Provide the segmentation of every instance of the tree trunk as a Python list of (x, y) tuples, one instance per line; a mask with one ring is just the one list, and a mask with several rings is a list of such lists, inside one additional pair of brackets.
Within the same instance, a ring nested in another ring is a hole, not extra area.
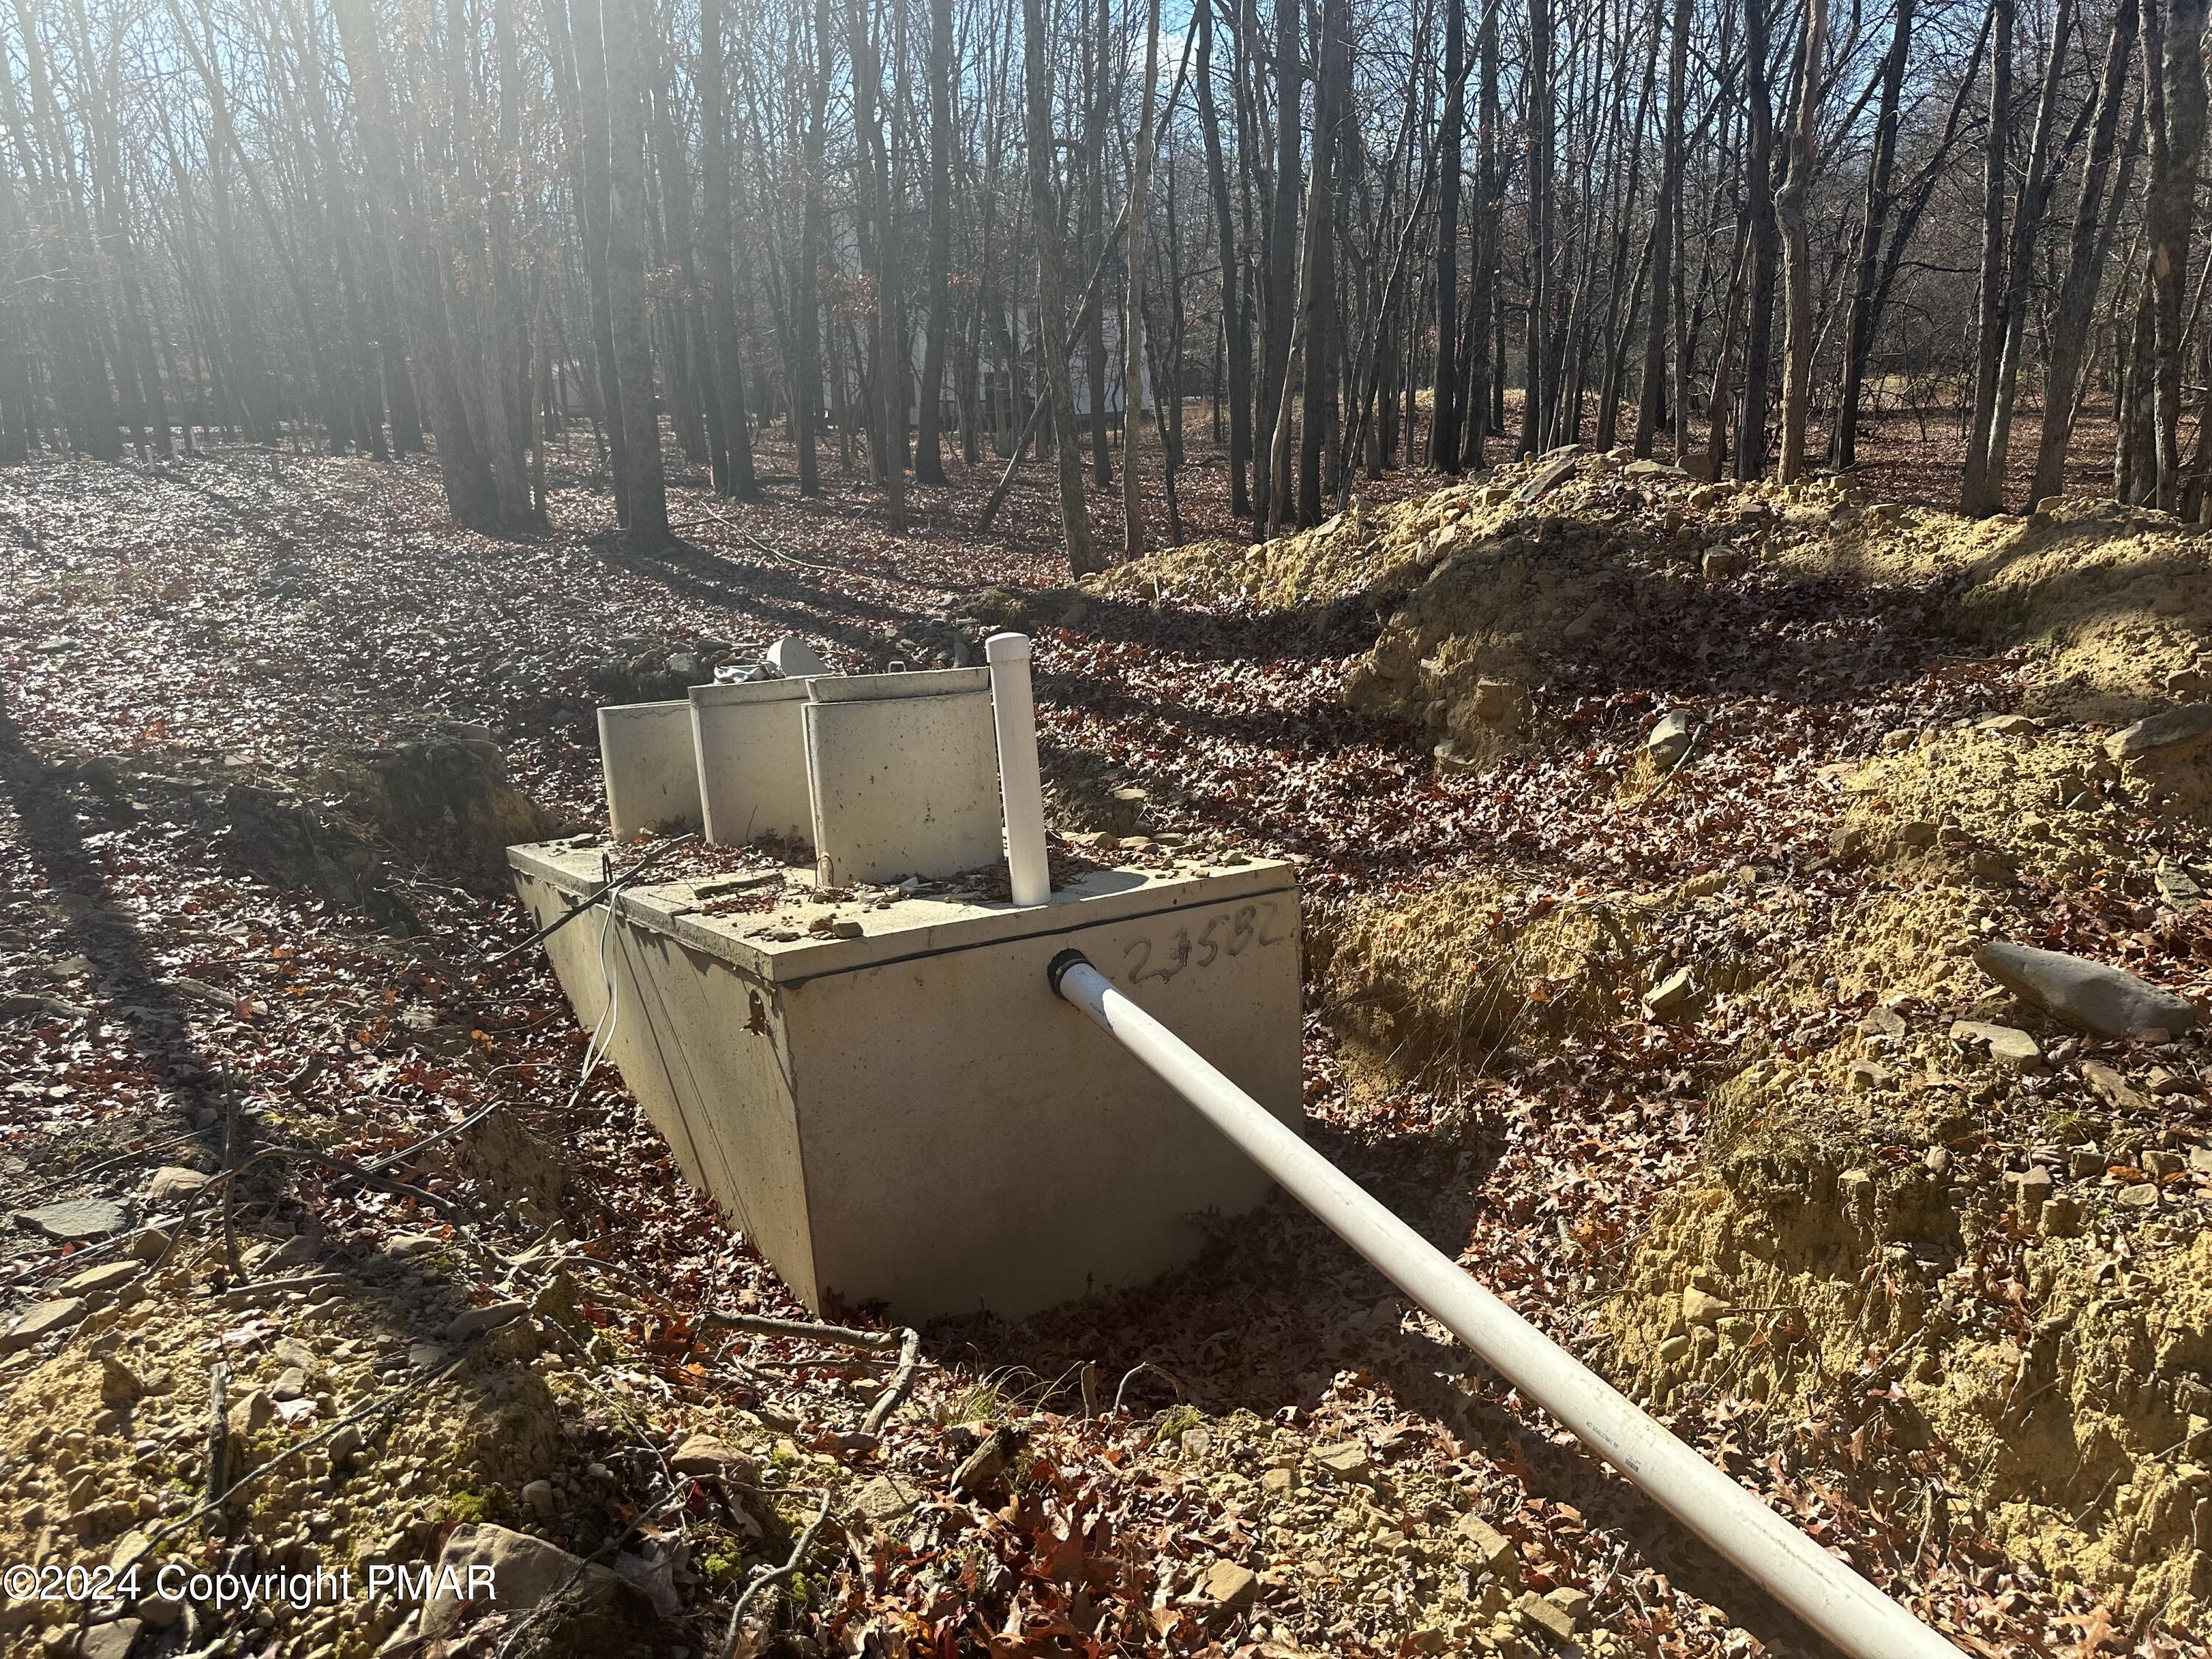
[(668, 519), (646, 300), (643, 42), (647, 0), (583, 0), (578, 8), (580, 35), (591, 32), (582, 20), (598, 11), (606, 80), (609, 153), (606, 249), (611, 326), (621, 403), (622, 447), (617, 466), (627, 477), (625, 540), (635, 551), (657, 555), (674, 538)]
[[(1139, 447), (1144, 371), (1146, 198), (1153, 156), (1160, 0), (1149, 0), (1139, 125), (1132, 161), (1127, 220), (1125, 305), (1121, 325), (1123, 353), (1122, 476), (1125, 558), (1134, 560), (1146, 551)], [(1161, 423), (1164, 447), (1166, 424)]]
[(915, 471), (916, 484), (942, 486), (947, 482), (942, 459), (941, 402), (948, 341), (951, 331), (949, 272), (951, 260), (952, 115), (951, 111), (952, 25), (951, 0), (931, 0), (928, 64), (930, 112), (930, 163), (928, 252), (929, 318), (918, 399), (918, 422)]
[(1749, 262), (1742, 398), (1738, 423), (1734, 475), (1741, 481), (1757, 480), (1765, 470), (1765, 434), (1774, 295), (1779, 252), (1772, 179), (1773, 98), (1769, 76), (1770, 0), (1744, 0), (1748, 126), (1744, 163)]
[(1231, 514), (1242, 517), (1252, 512), (1248, 481), (1252, 447), (1252, 356), (1249, 322), (1239, 304), (1242, 272), (1232, 204), (1212, 84), (1212, 0), (1198, 0), (1197, 37), (1199, 110), (1214, 212), (1218, 251), (1221, 323), (1227, 369), (1229, 495)]
[(1056, 442), (1063, 536), (1072, 571), (1081, 575), (1103, 568), (1094, 550), (1084, 495), (1083, 462), (1072, 434), (1077, 430), (1068, 363), (1067, 324), (1061, 263), (1061, 219), (1054, 179), (1050, 75), (1041, 0), (1023, 0), (1027, 125), (1025, 143), (1039, 273), (1038, 308), (1043, 360), (1041, 363)]
[(702, 301), (710, 345), (714, 394), (719, 400), (722, 443), (713, 482), (717, 495), (744, 500), (756, 499), (759, 492), (752, 453), (732, 260), (732, 190), (725, 66), (724, 0), (700, 0), (701, 54), (698, 67), (702, 222), (700, 256), (705, 292)]
[(1961, 511), (1979, 517), (1994, 509), (1987, 477), (1990, 433), (1993, 421), (2004, 329), (2006, 232), (2004, 210), (2011, 116), (2011, 75), (2015, 13), (2014, 0), (1990, 0), (1992, 73), (1983, 206), (1980, 286), (1973, 392), (1961, 491)]
[[(2106, 186), (2118, 131), (2118, 116), (2126, 99), (2128, 71), (2139, 18), (2136, 7), (2124, 0), (2115, 9), (2099, 85), (2095, 112), (2063, 278), (2052, 317), (2044, 379), (2043, 407), (2031, 503), (2063, 492), (2067, 450), (2072, 430), (2075, 387), (2080, 380), (2112, 226), (2124, 205), (2125, 184), (2112, 191), (2107, 210)], [(2136, 146), (2131, 142), (2126, 148), (2130, 157)]]
[(1437, 347), (1432, 383), (1432, 409), (1430, 461), (1437, 471), (1455, 475), (1461, 469), (1460, 372), (1456, 359), (1458, 318), (1458, 223), (1462, 170), (1462, 144), (1465, 118), (1465, 0), (1446, 0), (1444, 88), (1439, 147), (1439, 198), (1437, 227)]
[(1806, 208), (1814, 166), (1822, 58), (1826, 45), (1826, 0), (1807, 0), (1789, 175), (1776, 206), (1777, 218), (1786, 243), (1786, 313), (1781, 449), (1778, 475), (1784, 483), (1795, 482), (1803, 469), (1814, 346), (1813, 276)]

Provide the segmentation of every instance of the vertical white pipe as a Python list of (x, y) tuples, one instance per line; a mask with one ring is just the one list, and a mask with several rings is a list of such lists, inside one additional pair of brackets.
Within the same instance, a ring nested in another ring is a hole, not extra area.
[(1959, 1650), (1710, 1462), (1512, 1310), (1109, 981), (1077, 951), (1055, 957), (1048, 975), (1054, 988), (1175, 1091), (1310, 1210), (1500, 1374), (1812, 1627), (1854, 1659), (1960, 1659)]
[(1030, 668), (1031, 643), (1024, 634), (1001, 631), (986, 641), (1001, 783), (1003, 810), (1013, 903), (1023, 907), (1043, 904), (1050, 896), (1051, 887), (1047, 854)]

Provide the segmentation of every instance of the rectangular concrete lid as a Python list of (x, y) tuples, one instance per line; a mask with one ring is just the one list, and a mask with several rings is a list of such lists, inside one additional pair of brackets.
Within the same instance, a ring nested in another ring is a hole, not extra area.
[(988, 690), (990, 675), (987, 667), (979, 667), (869, 675), (818, 677), (807, 681), (812, 702), (860, 702), (894, 698), (915, 697)]
[[(700, 904), (736, 886), (728, 874), (626, 889), (617, 896), (617, 914), (637, 926), (664, 933), (769, 982), (791, 985), (830, 974), (1011, 939), (1052, 934), (1106, 921), (1224, 904), (1294, 890), (1295, 870), (1285, 861), (1267, 860), (1224, 866), (1192, 860), (1167, 867), (1092, 871), (1036, 908), (967, 895), (915, 893), (880, 907), (854, 896), (819, 895), (811, 869), (788, 869), (782, 899), (773, 909), (723, 915), (703, 915)], [(514, 846), (507, 849), (511, 866), (580, 898), (599, 886), (603, 845), (569, 841)], [(824, 916), (860, 928), (857, 937), (839, 938), (810, 933), (811, 925)], [(862, 894), (879, 899), (883, 890), (867, 889)]]
[(808, 697), (811, 679), (803, 678), (699, 685), (690, 689), (689, 697), (692, 704), (714, 706), (801, 700)]

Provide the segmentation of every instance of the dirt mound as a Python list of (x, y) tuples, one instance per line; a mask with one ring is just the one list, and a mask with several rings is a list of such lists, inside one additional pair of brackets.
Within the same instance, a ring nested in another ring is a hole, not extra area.
[(312, 802), (289, 791), (240, 782), (229, 785), (221, 796), (223, 826), (216, 839), (227, 855), (248, 871), (280, 889), (305, 889), (333, 904), (368, 914), (380, 922), (410, 931), (419, 925), (410, 907), (386, 885), (383, 861), (371, 844)]
[(501, 747), (484, 727), (443, 722), (426, 735), (385, 748), (356, 750), (334, 761), (319, 783), (397, 845), (439, 849), (465, 868), (503, 874), (506, 847), (559, 832), (555, 820), (511, 784)]
[(1540, 1042), (1572, 1026), (1603, 1023), (1632, 1008), (1645, 990), (1643, 936), (1648, 906), (1626, 895), (1563, 900), (1498, 878), (1482, 878), (1426, 889), (1412, 899), (1355, 902), (1317, 922), (1311, 939), (1311, 968), (1340, 1039), (1389, 1076), (1417, 1077), (1508, 1039)]
[(1313, 528), (1255, 544), (1216, 541), (1185, 544), (1115, 568), (1095, 584), (1102, 592), (1130, 596), (1215, 599), (1240, 597), (1270, 609), (1331, 604), (1356, 596), (1413, 588), (1449, 555), (1494, 532), (1508, 515), (1506, 480), (1521, 469), (1501, 469), (1488, 482), (1455, 485), (1424, 497), (1368, 509), (1355, 498), (1350, 508)]
[(2087, 1084), (2099, 1061), (2026, 1079), (2002, 1075), (1916, 1014), (1900, 1038), (1874, 1035), (1804, 1060), (1761, 1061), (1715, 1097), (1707, 1173), (1663, 1201), (1624, 1292), (1610, 1304), (1611, 1370), (1663, 1410), (1689, 1415), (1747, 1408), (1795, 1425), (1793, 1452), (1866, 1504), (1899, 1507), (1917, 1492), (1923, 1526), (1981, 1531), (2055, 1581), (2080, 1581), (2130, 1608), (2164, 1602), (2166, 1620), (2185, 1629), (2212, 1585), (2206, 1526), (2212, 1507), (2212, 1237), (2207, 1216), (2203, 1108), (2151, 1105), (2149, 1066), (2129, 1066), (2107, 1099)]

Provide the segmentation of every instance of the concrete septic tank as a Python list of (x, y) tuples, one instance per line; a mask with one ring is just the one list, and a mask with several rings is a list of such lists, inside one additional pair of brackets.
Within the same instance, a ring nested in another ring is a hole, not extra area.
[(998, 756), (988, 669), (975, 668), (811, 679), (804, 721), (817, 871), (824, 885), (948, 877), (994, 862), (1003, 857)]
[[(1301, 1123), (1298, 903), (1290, 866), (1257, 860), (1239, 866), (1093, 871), (1034, 908), (956, 894), (836, 902), (821, 897), (809, 872), (787, 872), (772, 908), (714, 914), (715, 899), (776, 876), (706, 877), (623, 890), (547, 939), (557, 975), (583, 1023), (597, 1024), (614, 986), (611, 1056), (694, 1185), (711, 1194), (816, 1311), (878, 1301), (905, 1322), (983, 1309), (1014, 1318), (1099, 1289), (1142, 1282), (1191, 1257), (1204, 1243), (1198, 1213), (1240, 1214), (1262, 1200), (1268, 1180), (1212, 1127), (1048, 988), (1047, 964), (1071, 946), (1285, 1122)], [(597, 889), (605, 847), (570, 841), (510, 848), (519, 893), (542, 925)]]
[(612, 836), (621, 842), (649, 829), (678, 828), (696, 830), (702, 827), (700, 772), (696, 757), (690, 703), (687, 700), (601, 707), (597, 712), (603, 773)]
[(770, 836), (811, 845), (814, 831), (803, 715), (810, 679), (775, 679), (695, 687), (689, 691), (705, 840), (715, 844), (738, 845)]

